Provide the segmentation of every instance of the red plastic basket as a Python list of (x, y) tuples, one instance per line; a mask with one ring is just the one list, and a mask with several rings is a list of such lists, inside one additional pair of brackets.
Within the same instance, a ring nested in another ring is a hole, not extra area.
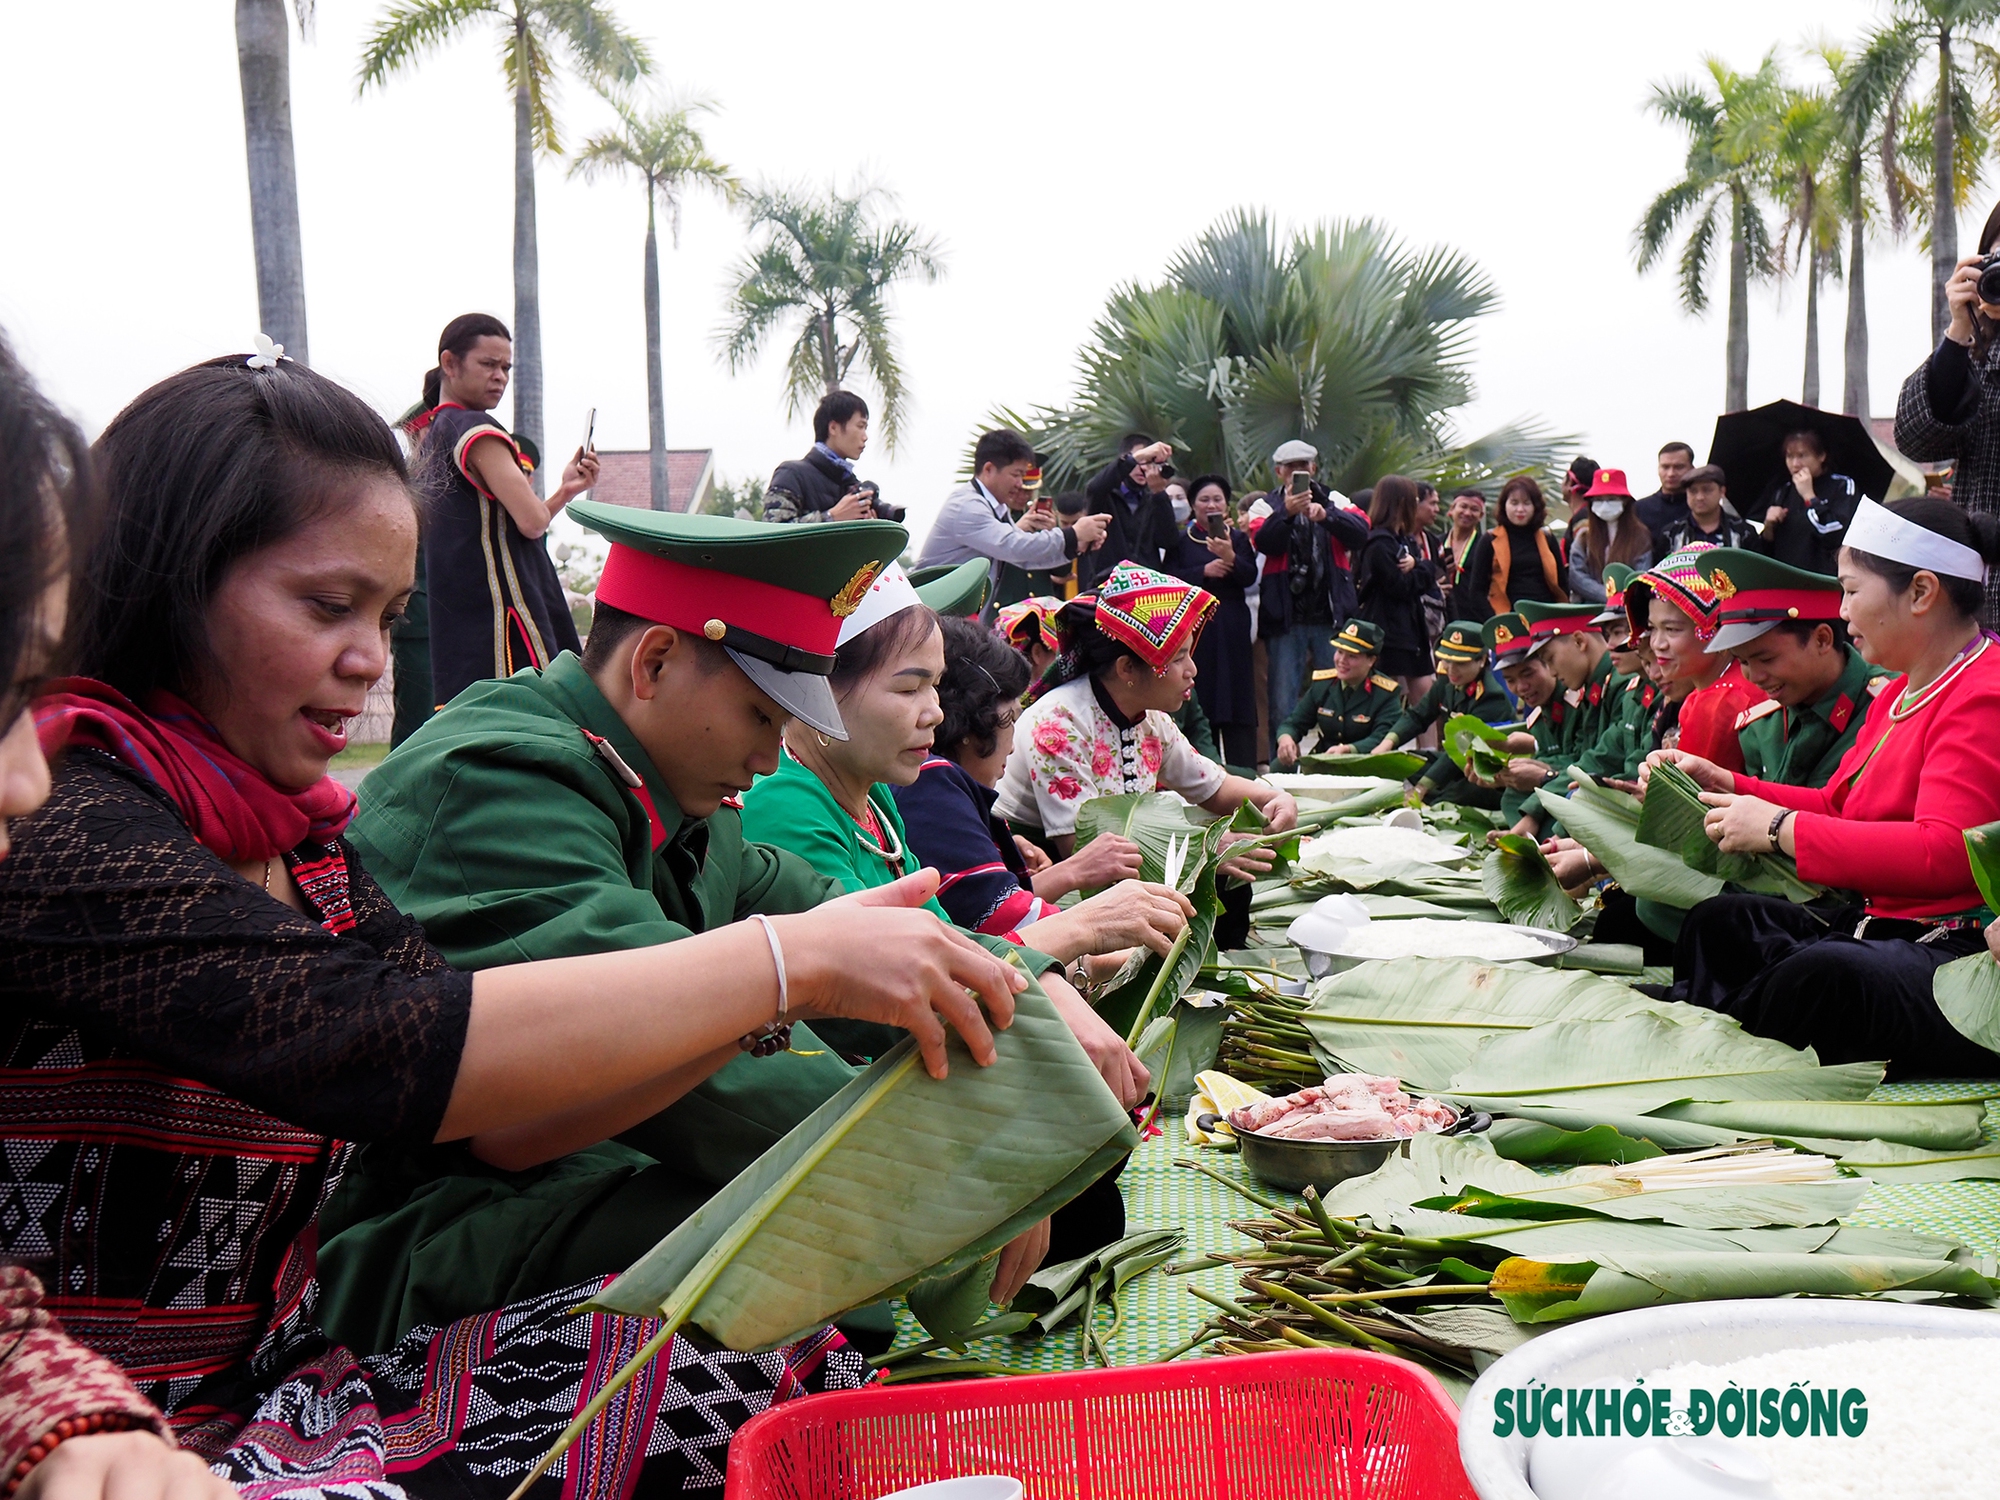
[(726, 1500), (868, 1500), (923, 1483), (976, 1473), (1017, 1477), (1033, 1500), (1476, 1500), (1458, 1457), (1456, 1409), (1432, 1375), (1410, 1362), (1366, 1352), (1303, 1350), (1081, 1373), (873, 1388), (786, 1401), (744, 1424), (729, 1447)]

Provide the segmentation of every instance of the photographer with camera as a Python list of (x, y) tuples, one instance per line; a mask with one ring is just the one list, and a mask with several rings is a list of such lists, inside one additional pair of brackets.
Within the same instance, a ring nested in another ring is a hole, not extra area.
[[(998, 428), (979, 437), (973, 453), (974, 478), (950, 491), (931, 527), (918, 560), (918, 567), (955, 565), (980, 557), (993, 564), (988, 610), (1016, 601), (1032, 589), (1032, 575), (1059, 572), (1073, 559), (1082, 570), (1082, 559), (1103, 541), (1109, 522), (1104, 516), (1079, 515), (1071, 523), (1058, 517), (1053, 499), (1042, 490), (1036, 454), (1022, 434)], [(1008, 575), (1009, 564), (1027, 578)]]
[(874, 481), (857, 481), (853, 470), (868, 441), (869, 409), (857, 394), (836, 390), (822, 399), (814, 413), (815, 444), (802, 459), (780, 463), (767, 488), (762, 520), (769, 523), (838, 521), (880, 519), (903, 522), (904, 508), (882, 504)]
[[(1961, 260), (1946, 288), (1951, 321), (1931, 357), (1905, 380), (1899, 394), (1894, 427), (1894, 446), (1906, 456), (1921, 463), (1951, 462), (1951, 497), (1968, 512), (2000, 513), (2000, 337), (2000, 255), (1994, 252), (2000, 237), (2000, 207), (1994, 208), (1979, 235), (1977, 255)], [(2000, 590), (1989, 590), (1980, 618), (1989, 629), (2000, 623)]]
[(1128, 561), (1156, 571), (1164, 571), (1169, 558), (1177, 551), (1180, 526), (1165, 487), (1174, 474), (1171, 445), (1134, 432), (1123, 439), (1119, 454), (1085, 486), (1092, 515), (1107, 518), (1104, 545), (1077, 562), (1079, 590), (1090, 590), (1119, 564)]

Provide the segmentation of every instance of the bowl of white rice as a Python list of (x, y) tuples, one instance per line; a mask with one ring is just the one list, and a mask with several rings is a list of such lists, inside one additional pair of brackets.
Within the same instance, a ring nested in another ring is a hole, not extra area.
[(1643, 1500), (1657, 1494), (1690, 1500), (1727, 1496), (1740, 1500), (1968, 1500), (2000, 1494), (2000, 1425), (1993, 1416), (2000, 1385), (2000, 1316), (1991, 1311), (1850, 1299), (1706, 1301), (1611, 1314), (1547, 1331), (1492, 1364), (1473, 1386), (1460, 1412), (1460, 1452), (1468, 1477), (1482, 1500)]

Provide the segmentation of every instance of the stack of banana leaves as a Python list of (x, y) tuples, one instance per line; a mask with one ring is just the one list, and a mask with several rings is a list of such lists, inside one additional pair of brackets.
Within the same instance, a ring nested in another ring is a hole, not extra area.
[(1546, 1175), (1505, 1159), (1477, 1138), (1418, 1136), (1405, 1156), (1299, 1206), (1267, 1196), (1197, 1161), (1182, 1164), (1215, 1176), (1261, 1211), (1232, 1225), (1248, 1242), (1169, 1266), (1170, 1273), (1226, 1263), (1240, 1271), (1240, 1292), (1226, 1297), (1189, 1285), (1213, 1310), (1208, 1323), (1171, 1358), (1206, 1342), (1227, 1353), (1324, 1344), (1363, 1347), (1419, 1359), (1460, 1383), (1547, 1325), (1609, 1312), (1687, 1301), (1780, 1295), (1881, 1296), (1980, 1307), (2000, 1307), (2000, 1264), (1940, 1235), (1840, 1225), (1873, 1184), (1838, 1175), (1827, 1158), (1771, 1146), (1732, 1147)]

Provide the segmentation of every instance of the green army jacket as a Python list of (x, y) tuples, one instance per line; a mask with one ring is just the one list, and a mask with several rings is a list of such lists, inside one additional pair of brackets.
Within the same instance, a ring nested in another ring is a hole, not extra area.
[[(1512, 721), (1514, 708), (1497, 676), (1488, 668), (1477, 681), (1461, 689), (1441, 671), (1416, 705), (1404, 709), (1389, 732), (1395, 744), (1404, 744), (1431, 726), (1468, 713), (1493, 726)], [(1463, 774), (1442, 747), (1420, 774), (1420, 783), (1440, 790), (1462, 780)]]
[(1315, 672), (1291, 714), (1280, 725), (1279, 733), (1302, 741), (1309, 730), (1318, 729), (1320, 737), (1317, 753), (1327, 753), (1336, 745), (1374, 745), (1388, 732), (1402, 708), (1397, 681), (1389, 677), (1373, 673), (1355, 688), (1341, 682), (1333, 668)]
[(1846, 752), (1856, 741), (1871, 700), (1891, 674), (1868, 663), (1849, 645), (1843, 670), (1833, 690), (1816, 703), (1789, 711), (1772, 698), (1748, 708), (1737, 718), (1736, 727), (1747, 775), (1761, 780), (1817, 788), (1828, 785)]

